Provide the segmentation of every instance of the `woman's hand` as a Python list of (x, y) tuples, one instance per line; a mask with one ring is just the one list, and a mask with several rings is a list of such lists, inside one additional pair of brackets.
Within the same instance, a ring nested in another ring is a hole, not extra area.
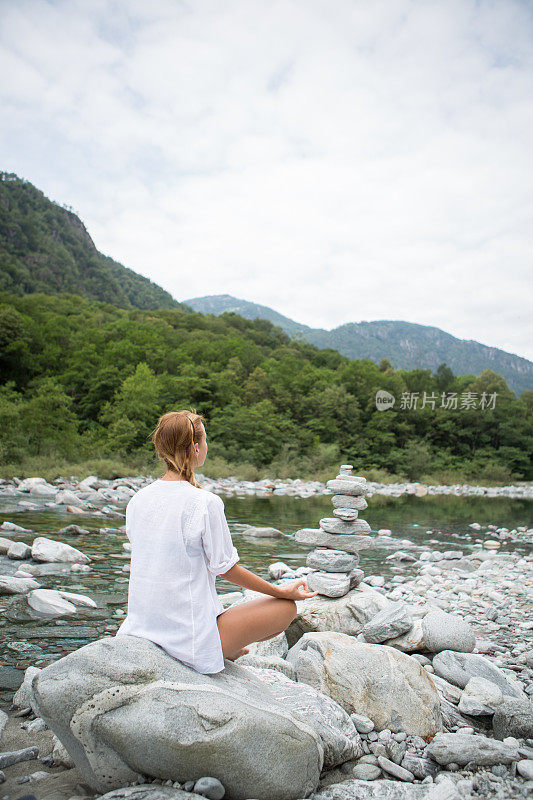
[[(302, 578), (290, 583), (288, 583), (278, 587), (280, 593), (277, 596), (284, 599), (299, 600), (312, 597), (318, 594), (318, 591), (309, 591), (306, 580)], [(298, 590), (300, 586), (304, 587), (302, 591)]]

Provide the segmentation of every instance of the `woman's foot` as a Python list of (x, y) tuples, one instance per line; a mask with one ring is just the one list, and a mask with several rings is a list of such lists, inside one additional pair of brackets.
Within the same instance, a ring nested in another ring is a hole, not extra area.
[(237, 652), (233, 658), (228, 658), (228, 660), (234, 661), (241, 656), (245, 654), (249, 653), (249, 648), (245, 647), (243, 648), (242, 648)]

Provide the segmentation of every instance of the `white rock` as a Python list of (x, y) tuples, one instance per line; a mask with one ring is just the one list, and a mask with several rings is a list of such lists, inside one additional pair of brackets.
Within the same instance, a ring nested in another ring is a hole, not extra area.
[(474, 716), (489, 715), (494, 713), (495, 708), (503, 702), (503, 695), (500, 689), (493, 683), (481, 677), (472, 677), (468, 682), (461, 696), (459, 704), (459, 710), (463, 713)]
[(88, 563), (91, 559), (80, 551), (70, 545), (52, 540), (45, 537), (39, 537), (34, 540), (31, 550), (31, 555), (35, 561), (46, 562), (65, 562)]
[(38, 589), (29, 593), (28, 598), (28, 604), (35, 610), (43, 614), (58, 615), (76, 613), (76, 606), (68, 601), (56, 590)]

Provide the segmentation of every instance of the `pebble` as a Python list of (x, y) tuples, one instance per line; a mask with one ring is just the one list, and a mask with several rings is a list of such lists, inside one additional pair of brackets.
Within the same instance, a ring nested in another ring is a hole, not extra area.
[(387, 773), (398, 779), (406, 782), (410, 782), (414, 781), (414, 775), (408, 770), (391, 761), (387, 758), (382, 756), (378, 756), (378, 763), (382, 770)]
[(352, 774), (354, 778), (368, 781), (375, 780), (382, 775), (382, 771), (379, 766), (373, 764), (360, 762), (353, 767)]

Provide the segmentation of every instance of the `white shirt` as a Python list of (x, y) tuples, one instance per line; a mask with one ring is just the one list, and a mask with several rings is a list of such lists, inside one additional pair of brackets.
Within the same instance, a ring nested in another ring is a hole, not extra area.
[(125, 634), (148, 639), (159, 645), (172, 656), (202, 673), (214, 673), (224, 669), (224, 659), (216, 618), (224, 609), (215, 589), (215, 576), (227, 572), (240, 558), (231, 538), (224, 511), (224, 503), (218, 495), (196, 487), (186, 481), (164, 481), (159, 479), (138, 491), (130, 500), (126, 509), (126, 534), (132, 545), (127, 616), (115, 635)]

